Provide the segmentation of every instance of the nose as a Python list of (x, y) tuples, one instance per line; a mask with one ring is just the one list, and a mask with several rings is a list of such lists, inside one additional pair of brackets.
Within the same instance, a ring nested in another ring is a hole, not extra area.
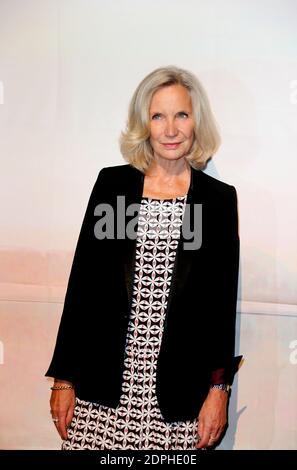
[(178, 131), (174, 119), (168, 119), (166, 120), (165, 135), (169, 137), (173, 137), (177, 135)]

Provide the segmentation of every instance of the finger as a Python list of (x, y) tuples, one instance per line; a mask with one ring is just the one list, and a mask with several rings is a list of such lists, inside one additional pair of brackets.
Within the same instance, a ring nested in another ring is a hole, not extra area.
[(68, 428), (70, 425), (72, 421), (74, 413), (74, 406), (71, 406), (68, 411), (66, 417), (66, 427)]
[(211, 447), (215, 445), (216, 443), (216, 439), (212, 436), (210, 435), (208, 442), (207, 447)]
[(209, 438), (207, 437), (203, 437), (198, 443), (196, 447), (198, 449), (204, 448), (208, 446), (209, 440)]
[(197, 441), (196, 448), (201, 448), (201, 444), (200, 446), (202, 439), (202, 433), (201, 431), (197, 433)]
[(197, 432), (199, 441), (200, 441), (202, 436), (203, 436), (204, 428), (204, 426), (201, 420), (199, 420), (198, 423)]
[(55, 413), (55, 418), (53, 418), (54, 423), (58, 432), (60, 436), (63, 440), (67, 439), (66, 420), (66, 413), (60, 414), (62, 413)]
[(59, 418), (58, 427), (58, 431), (60, 435), (63, 440), (66, 440), (68, 436), (67, 437), (66, 419), (66, 414), (65, 414)]
[(221, 428), (216, 429), (218, 430), (212, 431), (211, 435), (212, 437), (215, 442), (218, 441), (221, 436), (224, 429), (224, 427), (219, 427)]
[(208, 444), (211, 433), (209, 429), (205, 428), (204, 429), (202, 434), (200, 434), (200, 441), (198, 443), (197, 448), (199, 449), (207, 446)]

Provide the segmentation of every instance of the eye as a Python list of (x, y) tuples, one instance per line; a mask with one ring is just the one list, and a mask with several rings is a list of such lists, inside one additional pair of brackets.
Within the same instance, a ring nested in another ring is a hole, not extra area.
[(161, 118), (161, 114), (160, 113), (157, 113), (153, 114), (151, 119), (153, 120), (157, 120)]
[(185, 119), (186, 118), (189, 116), (188, 113), (184, 112), (179, 112), (177, 115), (177, 116)]

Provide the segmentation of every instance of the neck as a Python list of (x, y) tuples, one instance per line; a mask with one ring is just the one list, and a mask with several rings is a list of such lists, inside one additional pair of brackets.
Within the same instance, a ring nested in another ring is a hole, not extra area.
[(188, 162), (187, 162), (185, 158), (181, 158), (177, 160), (168, 160), (162, 159), (155, 157), (150, 166), (147, 172), (147, 176), (156, 177), (159, 179), (170, 180), (182, 177), (190, 173), (190, 166)]

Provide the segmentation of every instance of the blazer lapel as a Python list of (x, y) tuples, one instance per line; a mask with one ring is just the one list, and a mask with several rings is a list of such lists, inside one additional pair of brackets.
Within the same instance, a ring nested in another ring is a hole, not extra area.
[[(130, 309), (132, 298), (134, 268), (136, 249), (136, 239), (131, 239), (126, 236), (122, 252), (124, 266), (125, 278), (126, 287), (127, 291), (129, 308), (128, 313), (130, 313)], [(138, 204), (137, 215), (137, 221), (138, 219), (140, 206), (143, 192), (144, 180), (144, 174), (140, 171), (133, 167), (129, 167), (131, 170), (131, 177), (127, 178), (126, 182), (127, 184), (125, 191), (125, 204), (126, 208), (132, 204)], [(135, 230), (137, 234), (138, 228), (138, 221)]]

